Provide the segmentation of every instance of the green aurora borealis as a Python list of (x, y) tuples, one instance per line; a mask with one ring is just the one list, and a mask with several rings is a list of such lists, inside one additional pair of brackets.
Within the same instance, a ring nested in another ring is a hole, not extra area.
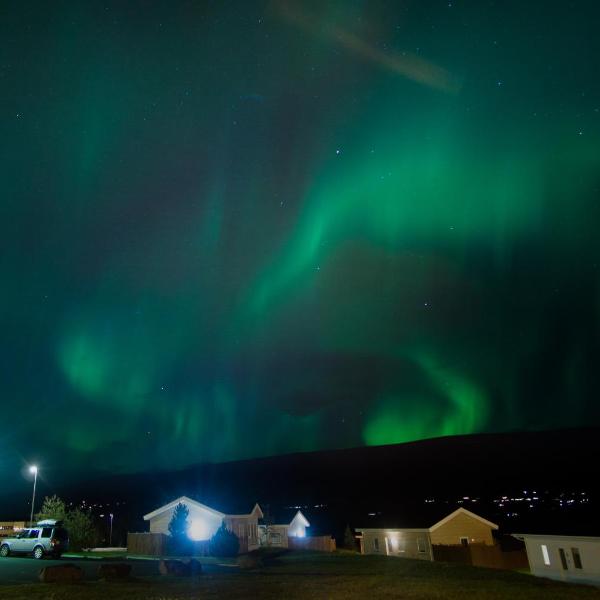
[(394, 443), (443, 435), (598, 424), (600, 303), (600, 41), (600, 9), (592, 2), (388, 2), (384, 0), (175, 2), (4, 2), (0, 24), (0, 104), (2, 196), (2, 405), (11, 422), (0, 444), (1, 462), (36, 459), (51, 468), (133, 471), (328, 448)]

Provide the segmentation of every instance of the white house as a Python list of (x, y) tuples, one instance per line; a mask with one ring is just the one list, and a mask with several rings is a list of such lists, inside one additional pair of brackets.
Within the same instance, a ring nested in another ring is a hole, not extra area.
[(240, 552), (252, 551), (262, 545), (288, 546), (288, 537), (304, 537), (310, 524), (303, 514), (298, 510), (290, 522), (286, 524), (268, 525), (258, 523), (265, 517), (260, 507), (257, 503), (249, 514), (226, 514), (185, 496), (182, 496), (163, 506), (145, 515), (144, 520), (149, 522), (150, 533), (169, 534), (168, 526), (177, 505), (183, 503), (189, 510), (188, 520), (190, 524), (188, 534), (191, 539), (197, 541), (209, 540), (224, 521), (226, 527), (236, 535), (240, 541)]
[(226, 514), (207, 506), (188, 497), (183, 496), (145, 515), (144, 520), (149, 521), (150, 533), (156, 533), (169, 534), (168, 526), (177, 505), (181, 503), (186, 505), (189, 511), (188, 519), (190, 523), (188, 534), (191, 539), (197, 541), (207, 540), (211, 538), (223, 522), (229, 530), (236, 534), (240, 541), (240, 551), (250, 551), (259, 547), (258, 532), (258, 520), (264, 516), (260, 507), (257, 503), (249, 514)]
[(553, 535), (521, 534), (513, 534), (516, 538), (524, 540), (531, 573), (537, 576), (572, 582), (600, 585), (600, 537), (588, 537)]
[(263, 524), (259, 525), (259, 541), (261, 545), (288, 547), (288, 537), (298, 537), (302, 538), (306, 536), (306, 528), (310, 526), (309, 522), (300, 510), (297, 510), (291, 521), (286, 524), (275, 524), (269, 525)]
[(454, 546), (475, 544), (494, 545), (492, 531), (498, 529), (498, 525), (468, 510), (461, 507), (435, 523), (429, 527), (413, 528), (384, 527), (356, 529), (361, 546), (361, 554), (379, 554), (434, 561), (432, 545)]

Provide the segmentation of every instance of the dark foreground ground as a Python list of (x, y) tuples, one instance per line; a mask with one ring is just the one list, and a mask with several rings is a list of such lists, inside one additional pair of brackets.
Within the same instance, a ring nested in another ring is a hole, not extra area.
[[(133, 564), (133, 580), (119, 583), (108, 583), (92, 580), (97, 565), (86, 566), (86, 582), (78, 585), (35, 584), (5, 585), (0, 588), (1, 600), (24, 599), (65, 600), (75, 598), (99, 600), (144, 599), (156, 600), (265, 598), (269, 599), (367, 599), (390, 598), (416, 600), (447, 600), (482, 599), (541, 600), (600, 599), (600, 589), (553, 582), (524, 574), (456, 565), (380, 557), (343, 554), (324, 554), (292, 552), (278, 560), (276, 564), (256, 570), (248, 571), (210, 566), (201, 576), (185, 580), (162, 578), (157, 575), (157, 566), (155, 562)], [(0, 560), (3, 570), (8, 559)], [(39, 564), (30, 560), (37, 571)], [(1, 578), (6, 571), (0, 571)]]
[[(84, 576), (86, 580), (92, 581), (97, 579), (97, 572), (99, 564), (111, 561), (71, 559), (66, 557), (60, 560), (47, 560), (39, 561), (29, 557), (9, 557), (0, 559), (0, 585), (3, 586), (12, 584), (37, 582), (40, 569), (45, 566), (67, 564), (75, 564), (84, 570)], [(128, 560), (127, 562), (132, 565), (132, 572), (137, 577), (148, 577), (159, 576), (157, 560)], [(207, 573), (212, 572), (218, 572), (225, 569), (214, 565), (204, 565), (203, 567)], [(0, 586), (0, 598), (3, 598), (6, 588)], [(120, 558), (118, 562), (124, 562)]]

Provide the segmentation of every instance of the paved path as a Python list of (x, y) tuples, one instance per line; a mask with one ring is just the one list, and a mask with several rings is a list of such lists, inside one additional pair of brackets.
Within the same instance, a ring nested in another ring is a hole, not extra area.
[[(0, 559), (0, 584), (14, 584), (38, 581), (37, 577), (40, 569), (45, 566), (71, 563), (83, 568), (85, 579), (96, 579), (98, 566), (110, 561), (106, 559), (101, 560), (93, 559), (72, 559), (64, 558), (60, 560), (52, 560), (48, 559), (38, 560), (28, 557), (7, 557)], [(132, 576), (145, 576), (158, 575), (158, 561), (148, 560), (128, 560), (127, 562), (132, 565)], [(204, 570), (212, 570), (209, 565)], [(121, 559), (113, 562), (122, 562)]]

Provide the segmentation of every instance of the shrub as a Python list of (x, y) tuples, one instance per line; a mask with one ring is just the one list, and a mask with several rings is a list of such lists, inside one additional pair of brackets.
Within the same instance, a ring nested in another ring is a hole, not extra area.
[(237, 556), (239, 549), (239, 539), (235, 534), (227, 529), (224, 522), (209, 541), (209, 551), (212, 556), (225, 557), (230, 557)]

